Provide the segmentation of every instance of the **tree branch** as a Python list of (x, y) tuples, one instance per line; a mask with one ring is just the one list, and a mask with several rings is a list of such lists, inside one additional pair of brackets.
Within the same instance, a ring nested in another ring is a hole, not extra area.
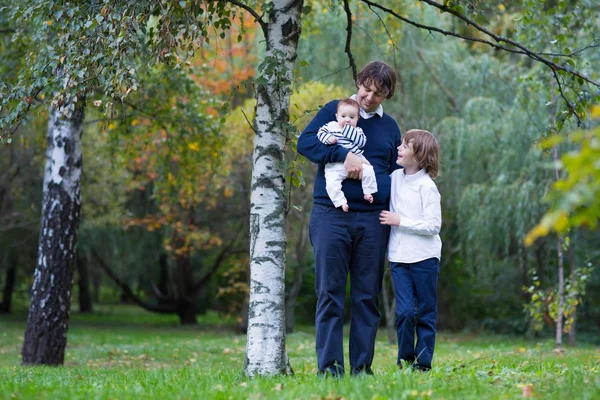
[[(527, 56), (546, 65), (554, 70), (560, 70), (580, 78), (596, 87), (600, 87), (600, 82), (596, 81), (581, 73), (572, 70), (570, 71), (565, 67), (546, 58), (542, 54), (531, 50), (519, 43), (495, 34), (486, 29), (475, 22), (452, 9), (448, 7), (431, 0), (422, 0), (423, 2), (453, 15), (458, 18), (494, 39), (496, 43), (487, 40), (469, 36), (462, 35), (451, 31), (447, 31), (439, 28), (421, 24), (413, 21), (400, 15), (393, 10), (369, 0), (359, 0), (367, 4), (371, 9), (375, 7), (395, 17), (400, 20), (418, 28), (427, 30), (431, 32), (436, 32), (466, 40), (485, 44), (495, 49)], [(516, 47), (517, 49), (509, 48), (500, 44), (502, 42)]]
[(560, 78), (554, 69), (552, 72), (557, 83), (560, 94), (563, 99), (566, 103), (568, 108), (571, 113), (577, 120), (578, 127), (583, 127), (584, 125), (570, 101), (567, 98), (563, 90), (562, 85), (560, 81)]
[(221, 251), (217, 257), (210, 270), (197, 282), (192, 286), (191, 291), (194, 294), (203, 287), (206, 283), (218, 269), (222, 263), (229, 255), (228, 253), (235, 241), (235, 240), (228, 245), (222, 248)]
[(357, 75), (357, 68), (351, 50), (352, 26), (352, 14), (350, 9), (348, 0), (344, 0), (344, 8), (346, 15), (347, 19), (347, 23), (346, 32), (347, 30), (346, 40), (345, 51), (348, 55), (349, 60), (349, 64), (352, 69), (353, 79), (356, 83)]
[(107, 275), (129, 296), (133, 299), (134, 303), (145, 309), (149, 311), (160, 313), (175, 313), (176, 311), (175, 305), (169, 306), (159, 306), (143, 301), (140, 297), (135, 294), (128, 284), (121, 280), (118, 276), (104, 261), (98, 254), (95, 249), (92, 248), (91, 252), (93, 256)]
[(245, 10), (251, 14), (254, 17), (256, 21), (261, 27), (266, 38), (267, 36), (267, 25), (258, 13), (252, 8), (251, 7), (236, 0), (226, 0), (227, 2), (237, 6)]
[[(487, 29), (481, 26), (471, 19), (463, 15), (449, 7), (438, 3), (432, 0), (421, 0), (424, 2), (442, 11), (447, 12), (462, 20), (475, 28), (481, 32), (484, 33), (498, 42), (503, 42), (509, 44), (522, 50), (524, 54), (531, 58), (541, 62), (553, 69), (561, 70), (581, 78), (595, 86), (600, 87), (600, 83), (576, 71), (569, 71), (565, 67), (550, 60), (542, 56), (542, 54), (529, 49), (525, 46), (515, 41), (495, 34)], [(503, 46), (502, 49), (506, 49)]]

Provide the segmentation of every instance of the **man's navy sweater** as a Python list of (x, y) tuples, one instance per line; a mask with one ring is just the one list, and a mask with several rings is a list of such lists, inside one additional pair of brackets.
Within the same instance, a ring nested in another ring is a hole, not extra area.
[[(390, 173), (400, 167), (396, 164), (397, 156), (397, 149), (401, 141), (401, 134), (398, 125), (388, 114), (384, 113), (382, 117), (375, 115), (368, 119), (359, 118), (358, 127), (362, 128), (367, 139), (363, 155), (369, 162), (373, 166), (377, 180), (378, 192), (374, 194), (374, 200), (371, 204), (364, 199), (360, 180), (354, 179), (343, 180), (342, 189), (348, 201), (350, 211), (375, 211), (389, 209), (390, 189)], [(335, 119), (336, 109), (338, 100), (334, 100), (325, 105), (317, 114), (298, 138), (297, 149), (299, 153), (318, 165), (318, 171), (315, 179), (313, 195), (314, 203), (334, 207), (327, 193), (324, 172), (324, 165), (328, 163), (344, 162), (349, 150), (339, 145), (325, 145), (318, 139), (317, 134), (320, 127)]]

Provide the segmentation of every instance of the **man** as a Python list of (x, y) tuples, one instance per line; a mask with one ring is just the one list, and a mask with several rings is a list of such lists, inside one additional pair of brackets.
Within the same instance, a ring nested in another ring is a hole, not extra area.
[[(379, 223), (379, 212), (388, 209), (390, 194), (390, 173), (397, 169), (397, 148), (401, 142), (401, 133), (395, 120), (384, 112), (381, 103), (394, 95), (396, 75), (392, 67), (382, 61), (375, 61), (367, 64), (357, 76), (356, 84), (358, 91), (353, 97), (361, 107), (358, 125), (365, 134), (367, 139), (363, 154), (373, 167), (376, 177), (378, 190), (371, 203), (365, 200), (360, 181), (363, 169), (361, 158), (339, 145), (324, 145), (317, 136), (318, 129), (335, 118), (337, 99), (324, 106), (301, 134), (297, 147), (299, 153), (318, 165), (313, 194), (314, 201), (309, 228), (309, 233), (315, 256), (315, 288), (317, 296), (316, 323), (316, 348), (319, 374), (344, 375), (343, 339), (344, 303), (347, 279), (350, 273), (351, 320), (349, 350), (351, 374), (372, 374), (371, 366), (374, 354), (374, 343), (380, 320), (378, 297), (381, 287), (385, 255), (390, 227)], [(341, 208), (335, 208), (327, 193), (324, 172), (324, 165), (343, 161), (348, 177), (343, 183), (342, 189), (347, 199), (349, 211), (345, 213)], [(345, 129), (355, 129), (348, 125)]]

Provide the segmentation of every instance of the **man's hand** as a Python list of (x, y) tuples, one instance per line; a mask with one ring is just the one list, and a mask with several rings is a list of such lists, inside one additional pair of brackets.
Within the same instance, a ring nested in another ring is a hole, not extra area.
[(400, 224), (400, 217), (398, 214), (383, 210), (380, 214), (379, 219), (381, 224), (386, 225), (395, 226), (399, 226)]
[(358, 156), (351, 152), (349, 152), (345, 160), (344, 165), (348, 178), (355, 179), (362, 179), (363, 168), (362, 165), (362, 160)]

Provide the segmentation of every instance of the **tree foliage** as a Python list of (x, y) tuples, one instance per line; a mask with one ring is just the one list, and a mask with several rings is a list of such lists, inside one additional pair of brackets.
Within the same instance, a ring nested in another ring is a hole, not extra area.
[[(580, 227), (591, 229), (597, 229), (600, 213), (600, 126), (588, 131), (578, 131), (571, 134), (566, 138), (558, 136), (547, 139), (541, 144), (543, 147), (554, 146), (561, 142), (566, 141), (577, 148), (562, 155), (558, 167), (564, 172), (564, 176), (554, 183), (547, 199), (551, 206), (539, 223), (528, 234), (525, 239), (525, 243), (530, 245), (537, 239), (547, 235), (552, 231), (561, 234), (565, 234), (571, 230)], [(600, 118), (600, 109), (597, 105), (591, 114)]]

